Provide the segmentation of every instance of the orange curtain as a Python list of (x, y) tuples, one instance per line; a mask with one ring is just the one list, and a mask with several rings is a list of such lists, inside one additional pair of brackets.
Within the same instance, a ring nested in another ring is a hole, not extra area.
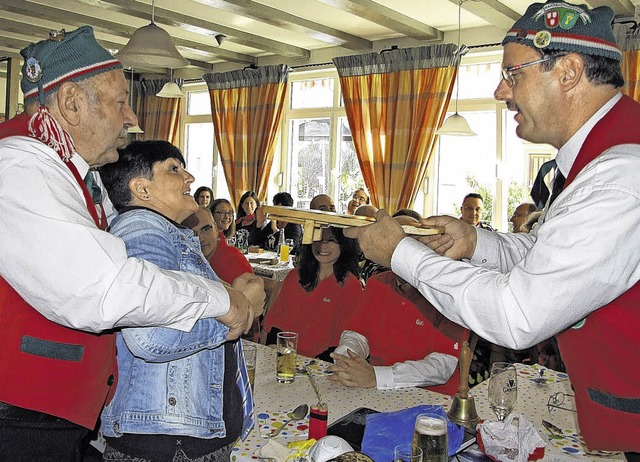
[(338, 70), (346, 112), (363, 177), (374, 205), (392, 213), (398, 209), (412, 206), (424, 178), (435, 142), (435, 130), (442, 124), (455, 79), (457, 59), (454, 53), (456, 46), (451, 44), (441, 44), (407, 49), (394, 49), (386, 52), (334, 58), (333, 62)]
[(622, 89), (622, 92), (635, 100), (635, 101), (640, 102), (640, 50), (636, 49), (623, 51), (623, 59), (621, 64), (623, 76), (625, 80), (625, 84)]
[(254, 190), (262, 201), (266, 198), (269, 176), (280, 130), (280, 123), (286, 98), (289, 67), (284, 65), (250, 68), (223, 73), (206, 74), (202, 77), (207, 83), (209, 88), (215, 136), (232, 202), (235, 208), (242, 194), (248, 190)]
[[(137, 140), (162, 140), (170, 142), (175, 146), (180, 146), (179, 130), (180, 126), (180, 119), (182, 103), (182, 98), (162, 98), (155, 96), (169, 80), (167, 79), (161, 79), (159, 80), (145, 80), (138, 82), (134, 82), (134, 93), (137, 93), (136, 104), (135, 110), (139, 120), (139, 126), (145, 133), (135, 135)], [(174, 79), (180, 87), (182, 83), (180, 79)]]

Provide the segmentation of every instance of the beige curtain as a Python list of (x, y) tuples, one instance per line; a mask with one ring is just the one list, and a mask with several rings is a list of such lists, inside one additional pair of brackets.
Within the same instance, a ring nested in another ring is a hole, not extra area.
[(457, 46), (450, 44), (442, 44), (426, 47), (396, 49), (386, 52), (334, 58), (334, 62), (339, 73), (345, 108), (361, 170), (374, 205), (392, 212), (398, 209), (412, 206), (420, 186), (424, 179), (435, 143), (435, 130), (442, 124), (455, 79), (457, 58), (454, 52)]
[[(139, 120), (139, 125), (144, 133), (135, 135), (137, 140), (162, 140), (170, 142), (175, 146), (180, 146), (180, 141), (179, 134), (181, 110), (183, 97), (179, 98), (162, 98), (155, 96), (170, 79), (161, 79), (159, 80), (143, 80), (139, 82), (134, 82), (134, 91), (136, 97), (135, 110)], [(181, 88), (182, 86), (182, 79), (174, 79)]]
[(280, 130), (280, 123), (286, 98), (289, 68), (285, 65), (273, 65), (222, 73), (206, 74), (203, 77), (209, 88), (215, 136), (232, 202), (235, 208), (241, 196), (247, 190), (254, 190), (262, 201), (266, 197), (269, 176)]
[(623, 53), (623, 59), (621, 64), (622, 72), (625, 82), (622, 92), (640, 103), (640, 29), (637, 28), (629, 32), (622, 41), (621, 46)]

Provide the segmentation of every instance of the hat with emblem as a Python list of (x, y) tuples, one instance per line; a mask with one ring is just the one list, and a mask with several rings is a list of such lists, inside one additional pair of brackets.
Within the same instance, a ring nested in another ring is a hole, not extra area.
[(604, 6), (591, 9), (585, 4), (578, 5), (556, 0), (550, 0), (545, 3), (535, 3), (530, 5), (523, 16), (514, 24), (503, 40), (501, 44), (517, 43), (540, 49), (558, 50), (583, 54), (602, 56), (616, 60), (621, 62), (622, 56), (620, 49), (616, 44), (612, 29), (612, 22), (614, 14), (611, 8)]
[(24, 94), (25, 104), (29, 104), (37, 98), (43, 106), (46, 96), (55, 91), (64, 81), (79, 81), (109, 71), (123, 68), (122, 64), (106, 50), (98, 44), (94, 36), (93, 29), (89, 26), (84, 26), (66, 34), (64, 30), (50, 32), (48, 39), (29, 46), (21, 51), (24, 61), (22, 72), (21, 88)]

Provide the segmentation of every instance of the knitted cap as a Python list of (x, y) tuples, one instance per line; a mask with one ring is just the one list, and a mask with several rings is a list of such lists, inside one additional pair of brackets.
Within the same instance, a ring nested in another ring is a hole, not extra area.
[(550, 0), (545, 3), (535, 3), (529, 6), (524, 14), (512, 27), (502, 42), (503, 45), (510, 43), (517, 43), (540, 49), (559, 50), (589, 55), (597, 55), (621, 61), (622, 57), (620, 49), (616, 44), (611, 25), (614, 15), (611, 8), (604, 6), (593, 9), (589, 9), (587, 5), (576, 5), (556, 0)]
[(43, 106), (45, 96), (55, 91), (64, 81), (79, 81), (109, 71), (122, 68), (121, 63), (96, 42), (92, 27), (84, 26), (66, 34), (64, 30), (50, 32), (48, 39), (30, 45), (20, 52), (25, 61), (22, 70), (21, 88), (24, 94), (25, 104), (29, 104), (38, 98)]

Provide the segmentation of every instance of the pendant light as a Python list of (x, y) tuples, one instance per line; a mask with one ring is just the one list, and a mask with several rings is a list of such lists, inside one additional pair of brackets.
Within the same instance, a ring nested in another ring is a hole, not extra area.
[[(127, 133), (132, 134), (140, 134), (145, 132), (141, 129), (141, 128), (138, 123), (136, 125), (127, 129)], [(132, 104), (133, 106), (133, 79), (134, 77), (133, 68), (131, 68), (130, 91), (130, 106), (133, 110)]]
[(189, 65), (189, 61), (180, 54), (173, 43), (170, 36), (166, 31), (155, 24), (155, 7), (154, 0), (152, 0), (152, 18), (150, 24), (136, 30), (131, 37), (129, 41), (121, 51), (115, 55), (124, 65), (131, 66), (157, 68), (174, 68), (183, 67)]
[(182, 90), (180, 88), (177, 83), (173, 81), (172, 74), (173, 70), (170, 70), (170, 80), (166, 83), (164, 85), (160, 91), (156, 95), (157, 97), (166, 98), (178, 98), (183, 96)]
[(455, 113), (447, 118), (442, 125), (435, 133), (439, 135), (466, 136), (473, 136), (477, 134), (471, 130), (465, 118), (458, 113), (459, 74), (461, 57), (468, 52), (468, 47), (460, 45), (461, 23), (461, 6), (464, 0), (458, 0), (458, 29), (456, 57), (456, 84), (455, 107)]

